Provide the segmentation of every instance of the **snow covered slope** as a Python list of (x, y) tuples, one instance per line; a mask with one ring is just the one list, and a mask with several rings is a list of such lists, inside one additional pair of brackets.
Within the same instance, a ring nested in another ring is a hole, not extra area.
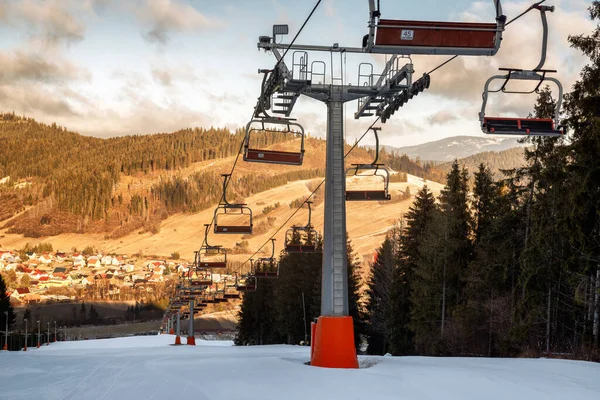
[(0, 399), (80, 399), (236, 399), (287, 399), (345, 399), (461, 400), (478, 399), (568, 400), (600, 399), (600, 364), (572, 361), (533, 359), (437, 358), (413, 357), (360, 357), (362, 368), (358, 370), (330, 370), (303, 365), (309, 358), (309, 348), (293, 346), (269, 346), (235, 347), (229, 342), (198, 342), (198, 346), (169, 346), (175, 339), (170, 335), (57, 343), (24, 352), (0, 352)]

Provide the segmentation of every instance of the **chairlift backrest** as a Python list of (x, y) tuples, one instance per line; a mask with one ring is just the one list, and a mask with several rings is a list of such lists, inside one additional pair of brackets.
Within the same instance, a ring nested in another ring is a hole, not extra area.
[[(288, 118), (265, 117), (258, 119), (254, 119), (249, 122), (246, 127), (246, 134), (244, 142), (244, 152), (243, 157), (244, 161), (276, 164), (297, 165), (302, 165), (304, 153), (304, 140), (305, 136), (303, 127), (299, 124)], [(261, 149), (261, 143), (257, 143), (250, 139), (268, 132), (277, 132), (286, 134), (289, 133), (300, 138), (300, 146), (299, 150), (295, 152), (274, 150)], [(275, 128), (268, 128), (267, 125), (280, 126), (284, 128), (280, 131)], [(297, 130), (292, 130), (293, 126)]]
[(370, 13), (369, 32), (363, 39), (363, 47), (365, 52), (375, 53), (405, 55), (418, 54), (489, 56), (495, 55), (499, 50), (506, 21), (502, 11), (501, 0), (492, 0), (496, 13), (496, 21), (491, 23), (423, 21), (415, 21), (384, 19), (380, 19), (381, 13), (379, 9), (375, 7), (375, 0), (369, 0)]
[[(352, 167), (346, 170), (346, 176), (349, 172), (356, 176), (365, 176), (358, 174), (358, 171), (374, 171), (372, 175), (381, 177), (383, 181), (383, 188), (378, 190), (346, 190), (346, 201), (384, 201), (391, 200), (389, 189), (390, 175), (388, 169), (382, 164), (378, 164), (379, 156), (379, 140), (377, 132), (382, 128), (376, 127), (371, 127), (371, 129), (374, 133), (376, 142), (375, 149), (375, 160), (370, 164), (352, 164)], [(379, 171), (383, 171), (383, 175), (378, 174)]]
[[(228, 181), (230, 178), (230, 174), (223, 174), (223, 189), (222, 198), (214, 213), (214, 233), (219, 234), (251, 234), (253, 229), (252, 210), (245, 204), (236, 204), (227, 202), (226, 191)], [(241, 223), (223, 222), (222, 217), (226, 215), (242, 217), (247, 223), (239, 224)]]

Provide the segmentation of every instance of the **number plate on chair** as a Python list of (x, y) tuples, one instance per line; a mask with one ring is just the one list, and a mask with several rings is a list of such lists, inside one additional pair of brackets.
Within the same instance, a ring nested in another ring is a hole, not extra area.
[(412, 30), (402, 30), (401, 33), (401, 40), (413, 40), (414, 36), (414, 31)]

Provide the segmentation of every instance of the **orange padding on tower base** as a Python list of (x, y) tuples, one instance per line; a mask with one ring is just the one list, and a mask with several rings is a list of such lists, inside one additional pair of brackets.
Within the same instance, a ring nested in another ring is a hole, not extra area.
[(173, 328), (171, 328), (169, 332), (169, 334), (174, 334), (175, 333)]
[(176, 336), (175, 343), (175, 345), (181, 345), (181, 341), (180, 336)]
[(196, 345), (195, 341), (195, 337), (193, 336), (188, 336), (187, 339), (187, 345), (194, 345), (194, 346)]
[(314, 347), (311, 360), (311, 365), (314, 366), (330, 368), (341, 368), (354, 369), (359, 368), (354, 341), (354, 330), (352, 317), (348, 316), (338, 317), (322, 316), (317, 319), (315, 336), (313, 340)]

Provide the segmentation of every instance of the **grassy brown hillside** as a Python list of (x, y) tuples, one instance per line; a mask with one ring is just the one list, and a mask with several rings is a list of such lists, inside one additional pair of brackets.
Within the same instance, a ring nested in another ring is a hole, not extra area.
[[(22, 248), (27, 243), (50, 242), (56, 250), (89, 247), (128, 254), (136, 253), (166, 255), (176, 251), (185, 257), (191, 256), (202, 240), (203, 224), (211, 221), (214, 207), (221, 195), (221, 174), (229, 172), (243, 136), (241, 132), (193, 129), (166, 134), (107, 139), (87, 138), (59, 127), (40, 124), (31, 119), (19, 118), (8, 114), (1, 117), (0, 136), (8, 144), (2, 148), (0, 196), (4, 199), (1, 211), (0, 245), (11, 248)], [(227, 235), (212, 240), (237, 251), (236, 259), (243, 260), (279, 227), (322, 179), (325, 163), (325, 141), (307, 137), (305, 158), (302, 166), (269, 165), (239, 161), (227, 197), (246, 202), (254, 210), (256, 233), (246, 239), (236, 235)], [(385, 204), (369, 203), (348, 203), (348, 230), (360, 255), (370, 254), (388, 228), (409, 206), (411, 200), (404, 200), (407, 187), (413, 195), (424, 183), (422, 179), (402, 173), (404, 168), (427, 177), (428, 171), (408, 159), (383, 153), (380, 160), (398, 170), (393, 176), (391, 189), (394, 200)], [(361, 148), (356, 148), (347, 159), (347, 164), (371, 162), (373, 153)], [(299, 141), (283, 141), (278, 137), (270, 137), (268, 148), (292, 150), (298, 147)], [(322, 195), (316, 194), (314, 224), (322, 231)], [(286, 225), (305, 223), (306, 214), (302, 211)], [(285, 229), (276, 234), (280, 250)]]
[[(221, 196), (221, 174), (229, 172), (243, 137), (241, 129), (235, 132), (219, 129), (186, 129), (174, 133), (101, 139), (82, 136), (55, 125), (45, 125), (30, 119), (9, 114), (0, 114), (0, 139), (3, 145), (0, 150), (0, 220), (7, 233), (39, 238), (69, 233), (89, 233), (116, 239), (135, 231), (157, 233), (161, 228), (161, 221), (178, 213), (193, 213), (212, 208)], [(325, 162), (325, 141), (307, 137), (305, 158), (302, 166), (289, 166), (239, 162), (228, 190), (228, 199), (243, 201), (247, 197), (295, 181), (323, 177)], [(383, 154), (381, 160), (396, 169), (426, 175), (424, 169), (405, 158)], [(285, 137), (278, 133), (272, 133), (263, 140), (267, 149), (293, 150), (299, 148), (299, 140), (284, 141)], [(355, 148), (348, 158), (348, 164), (369, 162), (374, 154), (362, 148)], [(406, 181), (405, 174), (395, 174), (394, 181)]]

